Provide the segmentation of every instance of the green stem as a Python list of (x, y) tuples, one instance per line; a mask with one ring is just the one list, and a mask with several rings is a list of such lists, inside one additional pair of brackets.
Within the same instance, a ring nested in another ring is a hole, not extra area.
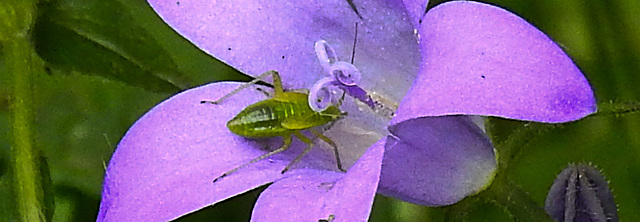
[(617, 102), (609, 101), (611, 102), (598, 103), (598, 111), (590, 116), (614, 116), (618, 117), (627, 114), (631, 114), (640, 112), (640, 102), (636, 101), (631, 101)]
[(548, 131), (557, 127), (561, 127), (566, 124), (554, 124), (538, 123), (532, 122), (527, 124), (523, 127), (518, 128), (511, 133), (507, 139), (495, 145), (499, 157), (498, 160), (498, 172), (505, 172), (508, 168), (509, 164), (516, 161), (522, 149), (526, 148), (529, 142), (540, 135)]
[(11, 148), (12, 162), (12, 174), (14, 181), (14, 195), (16, 199), (17, 216), (20, 221), (46, 221), (43, 182), (39, 165), (40, 161), (39, 153), (34, 145), (33, 121), (34, 120), (32, 82), (33, 74), (31, 58), (33, 51), (29, 35), (29, 31), (32, 26), (35, 15), (35, 3), (30, 1), (4, 1), (0, 6), (0, 13), (4, 21), (0, 22), (0, 42), (4, 51), (5, 60), (8, 73), (13, 76), (13, 90), (12, 105), (13, 117), (12, 128), (13, 144)]
[(558, 127), (563, 127), (567, 124), (528, 123), (523, 127), (518, 128), (511, 133), (507, 139), (496, 144), (498, 156), (498, 172), (489, 188), (478, 195), (478, 197), (503, 207), (509, 212), (511, 217), (518, 221), (552, 221), (541, 206), (531, 199), (529, 195), (507, 177), (506, 173), (510, 163), (517, 161), (518, 157), (524, 148), (526, 148), (531, 140), (536, 137)]
[(32, 77), (29, 44), (25, 41), (12, 41), (4, 45), (10, 55), (8, 61), (9, 71), (13, 73), (14, 79), (13, 124), (13, 132), (14, 144), (11, 149), (13, 160), (14, 192), (17, 199), (16, 204), (20, 218), (24, 221), (44, 221), (43, 188), (41, 181), (38, 152), (35, 149), (33, 142), (33, 118), (31, 82)]
[(530, 221), (534, 222), (543, 221), (553, 221), (540, 205), (536, 203), (530, 198), (528, 194), (515, 184), (502, 175), (497, 175), (490, 187), (479, 195), (480, 198), (484, 198), (486, 200), (492, 201), (501, 206), (505, 207), (514, 219), (518, 221)]

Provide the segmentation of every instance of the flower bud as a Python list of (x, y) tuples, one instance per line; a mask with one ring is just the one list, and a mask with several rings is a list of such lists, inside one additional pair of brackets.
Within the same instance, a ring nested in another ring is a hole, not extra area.
[(617, 208), (612, 194), (608, 187), (608, 183), (595, 167), (584, 164), (571, 164), (561, 172), (555, 180), (548, 194), (545, 204), (545, 210), (555, 221), (567, 221), (571, 222), (575, 221), (602, 222), (613, 222), (618, 221)]

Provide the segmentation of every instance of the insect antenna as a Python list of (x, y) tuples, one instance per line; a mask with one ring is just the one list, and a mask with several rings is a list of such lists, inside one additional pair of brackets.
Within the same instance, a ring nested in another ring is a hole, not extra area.
[(355, 56), (356, 45), (357, 43), (358, 27), (358, 22), (355, 22), (355, 33), (353, 45), (351, 59), (351, 64), (355, 63), (354, 62)]
[(273, 70), (270, 70), (260, 75), (251, 81), (244, 84), (239, 87), (231, 92), (214, 101), (210, 101), (204, 100), (199, 103), (203, 104), (206, 103), (215, 104), (219, 104), (223, 101), (235, 94), (247, 88), (248, 87), (253, 85), (267, 77), (267, 76), (277, 74), (277, 72)]
[(347, 0), (347, 1), (351, 8), (360, 19), (363, 20), (363, 17), (362, 16), (357, 9), (356, 5), (353, 2), (353, 0)]
[[(358, 29), (358, 22), (355, 22), (355, 32), (352, 51), (350, 62), (352, 64), (353, 64), (355, 59), (355, 52), (357, 43)], [(343, 101), (345, 97), (346, 92), (343, 89), (341, 98), (338, 101), (338, 106), (341, 106)]]

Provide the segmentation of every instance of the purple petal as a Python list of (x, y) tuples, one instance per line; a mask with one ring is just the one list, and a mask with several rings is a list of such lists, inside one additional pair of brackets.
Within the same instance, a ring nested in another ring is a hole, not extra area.
[(465, 116), (444, 116), (442, 117), (426, 117), (408, 120), (389, 127), (391, 134), (387, 139), (378, 192), (401, 199), (408, 202), (430, 206), (439, 206), (452, 204), (469, 195), (475, 194), (488, 186), (494, 175), (496, 168), (496, 163), (492, 144), (482, 131)]
[(458, 114), (486, 115), (517, 119), (547, 122), (561, 122), (579, 119), (595, 111), (596, 107), (592, 91), (586, 79), (565, 53), (547, 36), (521, 18), (503, 9), (485, 4), (468, 1), (457, 1), (442, 4), (430, 10), (423, 19), (419, 34), (421, 50), (424, 56), (416, 82), (401, 104), (395, 123), (418, 116), (434, 116)]
[[(254, 0), (196, 1), (179, 1), (149, 0), (152, 7), (172, 27), (204, 51), (250, 75), (258, 75), (268, 70), (278, 70), (282, 75), (285, 88), (308, 88), (315, 82), (326, 75), (321, 64), (316, 57), (314, 44), (317, 40), (324, 39), (331, 45), (340, 59), (344, 61), (350, 61), (355, 34), (355, 23), (359, 22), (354, 64), (363, 74), (362, 85), (369, 90), (374, 90), (383, 95), (388, 95), (394, 101), (400, 101), (414, 80), (420, 56), (415, 38), (402, 1), (367, 1), (354, 3), (365, 20), (361, 20), (345, 0), (275, 2)], [(395, 78), (382, 78), (392, 74)]]
[(384, 151), (384, 140), (380, 140), (371, 147), (346, 174), (313, 170), (307, 170), (303, 173), (277, 181), (266, 189), (260, 196), (253, 211), (252, 221), (316, 221), (327, 218), (331, 215), (335, 216), (335, 221), (367, 221), (375, 194), (380, 173), (380, 168)]
[[(111, 160), (106, 173), (102, 199), (98, 221), (166, 221), (234, 196), (275, 180), (283, 176), (280, 172), (300, 151), (303, 146), (300, 142), (294, 143), (294, 148), (284, 153), (251, 165), (213, 183), (212, 180), (227, 171), (265, 153), (265, 148), (273, 149), (281, 144), (277, 139), (253, 141), (231, 134), (224, 124), (243, 108), (260, 99), (264, 99), (265, 95), (257, 90), (244, 90), (218, 105), (200, 103), (201, 100), (215, 100), (239, 86), (237, 83), (216, 83), (186, 91), (165, 101), (147, 113), (132, 126), (120, 143)], [(336, 165), (332, 157), (318, 160), (318, 155), (312, 152), (309, 158), (315, 158), (315, 164), (304, 160), (297, 165), (301, 167), (328, 166)], [(283, 175), (295, 175), (296, 169)]]

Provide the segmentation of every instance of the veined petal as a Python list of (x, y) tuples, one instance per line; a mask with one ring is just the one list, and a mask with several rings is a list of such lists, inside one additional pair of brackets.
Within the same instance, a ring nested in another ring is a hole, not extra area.
[(325, 76), (324, 70), (315, 53), (315, 42), (324, 39), (332, 46), (340, 60), (350, 61), (355, 35), (355, 22), (359, 23), (354, 65), (358, 67), (363, 74), (361, 86), (395, 101), (400, 101), (412, 83), (416, 75), (420, 56), (413, 29), (401, 0), (355, 2), (356, 9), (363, 18), (362, 21), (346, 0), (290, 1), (284, 2), (249, 0), (195, 1), (178, 1), (150, 0), (149, 2), (156, 12), (175, 30), (207, 53), (250, 75), (256, 76), (268, 70), (276, 70), (282, 74), (284, 87), (289, 89), (308, 88), (319, 79)]
[(391, 135), (387, 139), (378, 193), (388, 195), (412, 203), (430, 206), (439, 206), (452, 204), (487, 187), (495, 174), (496, 166), (495, 156), (492, 144), (483, 132), (466, 116), (444, 116), (442, 117), (424, 117), (407, 120), (389, 127)]
[[(232, 134), (226, 127), (226, 122), (246, 106), (266, 97), (258, 90), (244, 90), (219, 104), (201, 104), (200, 100), (215, 100), (238, 87), (238, 83), (216, 83), (183, 92), (165, 101), (152, 109), (135, 123), (123, 138), (110, 161), (105, 178), (102, 199), (98, 221), (167, 221), (209, 205), (213, 204), (273, 181), (283, 176), (280, 172), (301, 151), (294, 149), (248, 166), (214, 183), (212, 181), (223, 173), (267, 152), (265, 149), (276, 149), (282, 141), (277, 139), (252, 141)], [(325, 165), (336, 164), (330, 159), (325, 163), (315, 165)], [(303, 167), (309, 167), (308, 163), (304, 161), (298, 164)], [(283, 175), (295, 175), (296, 170)], [(294, 144), (295, 147), (302, 148), (301, 144)]]
[[(593, 93), (586, 79), (565, 53), (547, 36), (521, 18), (503, 9), (482, 3), (467, 1), (456, 1), (442, 4), (432, 9), (425, 15), (419, 30), (421, 51), (423, 58), (418, 76), (410, 91), (401, 103), (395, 123), (417, 116), (434, 116), (458, 114), (483, 115), (544, 122), (560, 122), (576, 120), (594, 112), (596, 108)], [(406, 115), (401, 112), (407, 112), (415, 115)]]
[(253, 211), (252, 221), (316, 221), (333, 217), (335, 222), (342, 221), (367, 221), (376, 191), (384, 149), (384, 139), (374, 144), (354, 165), (346, 174), (325, 171), (309, 170), (303, 170), (298, 175), (285, 178), (277, 181), (266, 189), (260, 196)]

